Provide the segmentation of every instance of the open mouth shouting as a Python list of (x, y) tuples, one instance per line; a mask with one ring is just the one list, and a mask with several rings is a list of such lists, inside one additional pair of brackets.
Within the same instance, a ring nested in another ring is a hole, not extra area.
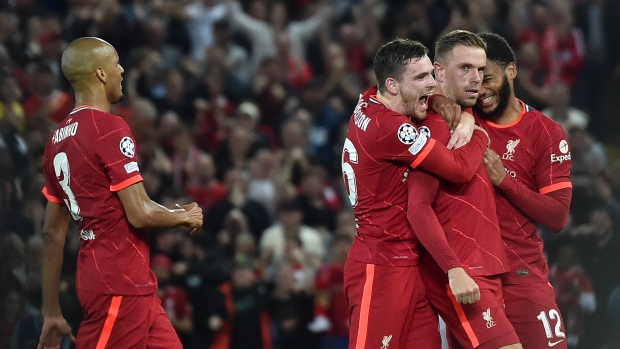
[(426, 111), (428, 108), (428, 100), (431, 94), (432, 93), (428, 93), (426, 94), (421, 96), (418, 101), (421, 110), (422, 110)]

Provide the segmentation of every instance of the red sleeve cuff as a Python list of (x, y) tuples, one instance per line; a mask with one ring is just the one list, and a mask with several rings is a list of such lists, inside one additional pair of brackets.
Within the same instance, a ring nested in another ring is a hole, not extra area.
[(117, 184), (113, 185), (110, 186), (110, 191), (115, 192), (119, 191), (128, 187), (143, 180), (143, 179), (140, 174), (137, 174), (137, 175), (123, 181)]
[(547, 194), (551, 192), (566, 188), (572, 188), (572, 183), (570, 182), (561, 182), (559, 183), (553, 184), (539, 189), (539, 193), (542, 194)]
[(516, 182), (510, 175), (506, 174), (506, 175), (498, 187), (500, 189), (503, 191), (508, 191), (514, 188), (514, 186), (516, 183)]
[(61, 204), (62, 202), (63, 201), (59, 198), (53, 195), (48, 191), (47, 187), (43, 187), (42, 191), (43, 195), (47, 198), (48, 201), (57, 204)]

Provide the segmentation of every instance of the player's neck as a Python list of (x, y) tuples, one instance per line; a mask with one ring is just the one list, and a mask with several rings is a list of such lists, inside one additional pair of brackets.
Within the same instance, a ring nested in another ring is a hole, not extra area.
[(513, 123), (518, 120), (520, 116), (523, 109), (523, 106), (519, 100), (512, 94), (511, 100), (504, 112), (490, 119), (494, 123), (500, 125), (507, 125)]
[(392, 98), (389, 97), (389, 95), (385, 95), (378, 91), (376, 96), (377, 100), (381, 103), (387, 108), (391, 110), (395, 111), (399, 113), (404, 114), (405, 109), (399, 101), (399, 99), (395, 96)]
[[(446, 84), (438, 81), (435, 89), (434, 94), (439, 94), (458, 104), (457, 98), (452, 94), (448, 88), (446, 88)], [(461, 106), (462, 109), (465, 109), (466, 107)]]
[(449, 99), (453, 101), (455, 100), (451, 97), (453, 96), (449, 96), (446, 94), (446, 90), (441, 82), (437, 82), (437, 84), (433, 93), (435, 94), (439, 94)]
[(75, 105), (78, 106), (87, 105), (99, 110), (106, 112), (110, 111), (111, 106), (106, 97), (105, 94), (99, 91), (95, 91), (91, 88), (81, 88), (75, 90)]

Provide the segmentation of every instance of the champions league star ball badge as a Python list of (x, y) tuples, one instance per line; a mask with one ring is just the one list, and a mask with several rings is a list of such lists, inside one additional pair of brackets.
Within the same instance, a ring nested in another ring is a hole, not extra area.
[(416, 139), (418, 135), (418, 132), (414, 126), (406, 123), (404, 123), (399, 127), (398, 132), (398, 137), (401, 142), (408, 145), (413, 144)]
[(120, 150), (122, 154), (130, 158), (133, 158), (135, 153), (135, 148), (134, 141), (129, 137), (123, 137), (120, 142)]

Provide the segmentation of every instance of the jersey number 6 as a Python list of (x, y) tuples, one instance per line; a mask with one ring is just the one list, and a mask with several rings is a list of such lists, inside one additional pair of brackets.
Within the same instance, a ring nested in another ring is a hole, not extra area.
[[(351, 163), (357, 164), (358, 160), (358, 154), (356, 149), (353, 143), (347, 138), (344, 142), (344, 145), (342, 155), (342, 169), (344, 181), (346, 183), (348, 191), (348, 196), (352, 207), (356, 207), (358, 200), (356, 181), (355, 173)], [(349, 162), (345, 162), (345, 154), (349, 153)]]

